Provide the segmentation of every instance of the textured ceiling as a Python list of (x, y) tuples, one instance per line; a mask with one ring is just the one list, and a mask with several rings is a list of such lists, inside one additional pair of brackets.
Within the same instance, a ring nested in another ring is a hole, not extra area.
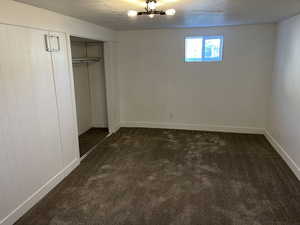
[(216, 26), (227, 25), (266, 23), (277, 22), (283, 19), (294, 15), (300, 13), (300, 0), (159, 0), (159, 9), (165, 9), (172, 8), (176, 9), (177, 13), (174, 17), (162, 16), (157, 16), (153, 19), (146, 17), (128, 18), (127, 11), (131, 9), (141, 11), (144, 7), (144, 0), (16, 0), (16, 1), (29, 4), (85, 20), (106, 27), (118, 30), (161, 28), (175, 28)]

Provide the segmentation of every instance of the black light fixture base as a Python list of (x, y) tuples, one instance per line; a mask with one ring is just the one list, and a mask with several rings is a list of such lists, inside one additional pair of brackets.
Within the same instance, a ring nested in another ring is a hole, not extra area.
[(143, 12), (138, 12), (137, 16), (138, 15), (140, 16), (143, 15), (166, 15), (166, 12), (162, 11), (151, 10)]

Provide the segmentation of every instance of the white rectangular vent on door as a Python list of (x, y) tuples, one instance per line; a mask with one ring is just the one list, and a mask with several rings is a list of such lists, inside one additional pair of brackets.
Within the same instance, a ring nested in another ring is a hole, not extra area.
[(46, 51), (51, 52), (59, 52), (60, 50), (60, 43), (59, 36), (49, 35), (45, 35), (46, 49)]

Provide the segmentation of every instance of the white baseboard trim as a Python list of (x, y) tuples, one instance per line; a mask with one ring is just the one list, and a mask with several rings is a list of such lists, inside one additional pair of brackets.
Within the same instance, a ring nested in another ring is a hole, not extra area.
[(114, 133), (108, 133), (105, 137), (104, 139), (103, 139), (93, 147), (85, 154), (80, 158), (80, 162), (82, 161), (90, 154), (98, 147), (102, 144), (104, 140), (113, 134)]
[(0, 221), (0, 225), (12, 225), (37, 203), (46, 195), (57, 185), (68, 175), (78, 166), (80, 162), (79, 159), (76, 159), (72, 162), (66, 167), (51, 179), (39, 189), (34, 193), (26, 200), (22, 203), (6, 217), (2, 220)]
[(114, 126), (109, 128), (109, 136), (115, 133), (121, 128), (120, 123), (119, 122), (118, 124)]
[(235, 133), (239, 133), (258, 134), (264, 134), (265, 128), (248, 127), (226, 126), (211, 125), (203, 124), (194, 124), (172, 123), (162, 123), (144, 122), (124, 121), (122, 122), (121, 123), (121, 127), (129, 127), (150, 128), (156, 128), (171, 129), (192, 130), (207, 131)]
[(279, 143), (271, 134), (269, 131), (265, 130), (265, 136), (270, 143), (276, 151), (277, 151), (287, 164), (294, 173), (299, 180), (300, 180), (300, 168), (297, 164), (287, 152)]

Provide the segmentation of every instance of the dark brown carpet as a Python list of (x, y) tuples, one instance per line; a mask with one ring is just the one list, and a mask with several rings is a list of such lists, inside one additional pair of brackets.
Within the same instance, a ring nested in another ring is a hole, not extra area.
[(17, 225), (165, 225), (300, 225), (300, 183), (285, 163), (273, 149), (262, 135), (251, 135), (171, 130), (124, 128), (114, 135), (104, 140), (103, 144), (88, 156), (77, 169), (18, 222)]
[(91, 128), (86, 132), (79, 136), (79, 140), (80, 154), (81, 157), (94, 147), (108, 135), (108, 129), (106, 128)]

